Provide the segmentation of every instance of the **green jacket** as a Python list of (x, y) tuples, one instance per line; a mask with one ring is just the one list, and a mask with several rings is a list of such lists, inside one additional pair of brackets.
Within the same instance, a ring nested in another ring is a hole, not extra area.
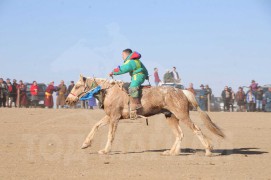
[[(140, 56), (141, 55), (137, 56), (136, 52), (134, 52), (128, 56), (126, 60), (125, 60), (123, 65), (113, 71), (114, 76), (115, 75), (119, 75), (123, 74), (128, 73), (132, 76), (138, 74), (143, 74), (147, 77), (146, 78), (148, 77), (148, 72), (146, 68), (143, 63), (139, 60)], [(131, 59), (132, 58), (134, 59)]]

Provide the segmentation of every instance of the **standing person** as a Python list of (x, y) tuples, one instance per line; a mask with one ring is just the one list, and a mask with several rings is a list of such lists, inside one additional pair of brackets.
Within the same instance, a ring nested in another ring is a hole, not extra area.
[[(246, 93), (247, 96), (250, 91), (251, 91), (254, 96), (256, 97), (256, 91), (252, 89), (254, 88), (251, 86), (250, 86), (248, 91)], [(246, 106), (247, 106), (247, 110), (249, 110), (249, 104), (247, 101)], [(254, 108), (253, 108), (255, 111), (256, 107), (256, 103), (254, 103)]]
[(174, 78), (174, 83), (180, 83), (181, 81), (180, 77), (177, 71), (176, 72), (176, 67), (173, 67), (173, 69), (171, 73), (173, 78)]
[(11, 83), (10, 80), (7, 84), (8, 93), (6, 94), (9, 94), (5, 97), (7, 97), (6, 102), (7, 107), (11, 108), (12, 106), (13, 98), (12, 93), (13, 89), (11, 88), (13, 88)]
[(67, 95), (70, 94), (70, 93), (72, 90), (74, 86), (74, 81), (71, 81), (69, 86), (68, 87), (67, 91)]
[(264, 94), (262, 88), (261, 89), (260, 85), (255, 93), (256, 103), (256, 111), (261, 112), (262, 111), (262, 107), (263, 95)]
[(6, 107), (6, 98), (8, 91), (7, 85), (5, 84), (3, 78), (0, 78), (0, 107)]
[(89, 99), (88, 103), (89, 109), (93, 109), (94, 106), (97, 106), (96, 101), (97, 100), (93, 97)]
[(131, 119), (136, 119), (137, 117), (138, 110), (142, 108), (142, 105), (140, 100), (141, 94), (140, 86), (144, 83), (145, 80), (148, 80), (148, 72), (146, 68), (142, 62), (140, 60), (141, 56), (142, 55), (138, 53), (134, 51), (134, 52), (130, 49), (124, 49), (122, 53), (122, 59), (124, 60), (124, 64), (123, 65), (116, 68), (109, 74), (110, 76), (123, 74), (128, 73), (131, 75), (131, 81), (129, 89), (130, 99), (131, 103), (130, 104), (130, 115)]
[(249, 86), (253, 92), (253, 94), (256, 90), (257, 92), (258, 87), (258, 83), (255, 82), (255, 80), (252, 80), (251, 83), (251, 85)]
[(36, 81), (33, 81), (33, 83), (30, 88), (31, 100), (31, 106), (36, 108), (38, 104), (38, 99), (39, 101), (38, 96), (38, 89), (39, 91), (38, 86)]
[(22, 80), (20, 80), (19, 83), (17, 90), (18, 91), (17, 94), (17, 98), (19, 99), (19, 103), (18, 107), (27, 107), (27, 100), (26, 91), (26, 87)]
[(247, 95), (247, 98), (246, 98), (248, 105), (249, 108), (248, 109), (249, 112), (254, 112), (254, 108), (256, 106), (254, 105), (256, 102), (256, 100), (254, 95), (252, 91), (249, 91)]
[[(12, 93), (8, 91), (8, 84), (11, 84), (10, 80), (8, 77), (6, 80), (6, 83), (5, 83), (7, 87), (6, 98), (6, 105), (8, 108), (10, 103), (9, 102), (11, 94)], [(12, 91), (12, 87), (10, 87), (11, 89)]]
[(211, 104), (212, 90), (209, 86), (210, 85), (206, 85), (205, 87), (207, 94), (206, 108), (207, 107), (208, 107), (208, 111), (212, 110), (211, 109), (210, 106)]
[(201, 90), (199, 92), (199, 105), (202, 110), (205, 111), (207, 110), (206, 103), (207, 105), (207, 93), (206, 89), (205, 89), (203, 84), (201, 84)]
[(154, 81), (156, 86), (158, 86), (158, 85), (161, 81), (159, 77), (158, 70), (158, 68), (154, 68)]
[(212, 89), (208, 86), (210, 85), (206, 85), (205, 88), (208, 94), (208, 96), (209, 94), (211, 99), (212, 93)]
[(45, 98), (44, 100), (45, 108), (53, 108), (53, 97), (52, 95), (55, 90), (56, 92), (56, 88), (54, 86), (54, 82), (52, 81), (47, 87), (45, 91)]
[(269, 86), (268, 91), (265, 92), (264, 97), (265, 102), (266, 100), (265, 111), (267, 112), (271, 112), (271, 86), (270, 88)]
[(222, 91), (221, 96), (223, 100), (224, 104), (224, 111), (227, 111), (225, 110), (229, 111), (229, 105), (231, 98), (231, 94), (228, 88), (228, 86), (225, 86), (224, 90)]
[(67, 88), (66, 85), (65, 85), (63, 80), (61, 80), (61, 82), (59, 86), (58, 87), (58, 94), (56, 102), (56, 107), (58, 110), (59, 106), (62, 108), (64, 107), (65, 103), (65, 96), (67, 92)]
[(87, 106), (87, 101), (85, 100), (81, 100), (80, 102), (81, 106), (81, 109), (87, 109), (88, 105)]
[(13, 79), (12, 90), (12, 95), (13, 99), (12, 103), (14, 103), (14, 106), (17, 107), (16, 103), (17, 97), (17, 89), (18, 85), (16, 79)]
[(196, 93), (193, 87), (193, 83), (190, 83), (188, 88), (186, 89), (191, 92), (196, 96)]
[(242, 87), (239, 87), (238, 92), (236, 94), (235, 98), (237, 102), (238, 107), (238, 111), (240, 112), (244, 112), (245, 111), (245, 107), (244, 109), (245, 105), (246, 97), (245, 92), (244, 92)]
[(231, 107), (231, 112), (235, 111), (234, 110), (234, 106), (235, 94), (231, 87), (228, 88), (228, 89), (230, 93), (231, 99), (230, 97), (229, 104), (230, 109)]

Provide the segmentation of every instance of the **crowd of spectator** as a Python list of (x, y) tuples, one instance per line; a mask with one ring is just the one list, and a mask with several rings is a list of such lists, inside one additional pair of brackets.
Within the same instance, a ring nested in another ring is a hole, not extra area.
[[(244, 92), (243, 87), (239, 87), (237, 92), (235, 93), (231, 87), (225, 86), (225, 87), (221, 94), (221, 97), (224, 105), (223, 108), (224, 111), (235, 111), (235, 101), (237, 104), (237, 111), (240, 112), (256, 112), (254, 111), (261, 112), (265, 111), (267, 112), (271, 112), (271, 88), (270, 86), (266, 92), (263, 91), (263, 88), (256, 83), (253, 79), (247, 92)], [(187, 89), (188, 90), (198, 97), (198, 101), (199, 105), (202, 110), (210, 110), (210, 104), (212, 96), (212, 92), (211, 88), (207, 85), (200, 84), (200, 90), (196, 93), (193, 87), (193, 83), (190, 83)], [(176, 66), (171, 70), (167, 70), (163, 77), (163, 81), (160, 78), (158, 72), (158, 68), (154, 68), (154, 81), (156, 86), (163, 82), (163, 83), (176, 83), (176, 84), (181, 82), (180, 76), (176, 70)]]
[(225, 87), (221, 94), (223, 100), (224, 106), (224, 111), (230, 111), (230, 107), (233, 112), (233, 106), (235, 100), (237, 103), (237, 111), (242, 112), (246, 111), (251, 112), (256, 112), (254, 111), (260, 112), (264, 111), (269, 112), (271, 112), (271, 87), (269, 87), (265, 93), (263, 90), (263, 88), (256, 83), (255, 80), (252, 80), (248, 90), (246, 93), (243, 89), (243, 87), (239, 87), (237, 92), (235, 94), (234, 92), (230, 87), (226, 86)]
[[(33, 81), (28, 91), (30, 92), (30, 98), (27, 98), (27, 91), (26, 84), (21, 79), (18, 84), (15, 78), (12, 82), (8, 77), (5, 82), (4, 79), (0, 77), (0, 107), (37, 107), (39, 102), (39, 94), (43, 92), (44, 102), (44, 108), (53, 108), (54, 106), (58, 109), (59, 108), (68, 108), (65, 104), (65, 100), (67, 96), (71, 91), (74, 86), (74, 81), (71, 81), (68, 87), (65, 84), (63, 79), (58, 86), (55, 86), (53, 81), (49, 83), (45, 90), (41, 91), (40, 87), (36, 81)], [(224, 111), (234, 111), (235, 103), (237, 106), (237, 111), (242, 112), (256, 112), (254, 111), (260, 112), (264, 111), (271, 112), (271, 86), (264, 92), (262, 87), (257, 84), (253, 79), (247, 92), (245, 92), (243, 87), (239, 87), (237, 92), (235, 93), (231, 87), (225, 86), (224, 90), (222, 91), (221, 96), (224, 105), (223, 107)], [(208, 106), (211, 100), (212, 94), (212, 89), (207, 85), (202, 84), (197, 92), (198, 102), (201, 109), (207, 111), (210, 107)], [(181, 79), (175, 67), (173, 67), (172, 71), (168, 70), (163, 76), (163, 83), (180, 83)], [(97, 106), (94, 97), (88, 101), (82, 101), (80, 106), (83, 108), (88, 108), (93, 109), (94, 106)], [(156, 87), (162, 82), (160, 78), (159, 79), (158, 69), (154, 67), (154, 80)], [(197, 94), (193, 86), (193, 83), (190, 83), (187, 89), (195, 95)], [(56, 105), (54, 104), (53, 95), (54, 91), (56, 94)], [(69, 108), (77, 108), (75, 106)]]
[[(38, 84), (36, 80), (31, 83), (24, 83), (21, 79), (17, 85), (17, 79), (13, 79), (13, 83), (8, 77), (5, 82), (4, 79), (0, 77), (0, 107), (9, 107), (7, 108), (16, 107), (31, 107), (35, 108), (39, 106), (39, 101), (45, 102), (42, 105), (46, 108), (53, 108), (54, 106), (58, 109), (59, 108), (68, 108), (65, 104), (65, 100), (68, 95), (71, 91), (74, 86), (74, 81), (71, 81), (69, 87), (66, 86), (63, 80), (61, 80), (59, 85), (57, 86), (54, 85), (54, 81), (50, 82), (46, 88), (47, 89), (42, 89)], [(81, 102), (81, 107), (93, 109), (93, 106), (96, 106), (96, 102), (92, 99), (87, 102), (85, 101)], [(55, 91), (56, 95), (56, 103), (54, 104), (54, 98), (53, 94)], [(27, 90), (30, 94), (31, 97), (27, 98)], [(31, 84), (28, 90), (27, 88), (27, 84)], [(75, 106), (70, 108), (77, 108)]]

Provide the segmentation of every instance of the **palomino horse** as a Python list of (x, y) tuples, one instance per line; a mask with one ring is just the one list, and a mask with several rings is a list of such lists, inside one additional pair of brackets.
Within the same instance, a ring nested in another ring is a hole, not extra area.
[[(197, 110), (206, 127), (214, 134), (220, 137), (224, 138), (224, 134), (211, 120), (207, 113), (200, 109), (194, 95), (189, 91), (177, 89), (173, 87), (152, 87), (142, 89), (142, 95), (141, 102), (143, 106), (139, 113), (144, 116), (148, 117), (160, 113), (164, 113), (169, 124), (172, 129), (176, 139), (170, 150), (163, 152), (163, 155), (178, 155), (180, 152), (181, 142), (183, 138), (183, 133), (179, 125), (179, 119), (193, 131), (205, 148), (206, 154), (205, 152), (206, 157), (211, 155), (212, 146), (206, 137), (202, 132), (191, 120), (189, 116), (189, 109), (190, 105), (194, 106)], [(83, 143), (82, 148), (86, 148), (90, 146), (99, 127), (109, 124), (108, 139), (105, 148), (97, 152), (100, 154), (106, 154), (110, 152), (115, 135), (119, 120), (125, 119), (129, 119), (129, 107), (128, 103), (130, 98), (123, 88), (123, 83), (116, 81), (97, 78), (86, 78), (80, 75), (80, 80), (75, 85), (71, 92), (66, 99), (67, 104), (71, 105), (77, 102), (86, 92), (95, 87), (96, 84), (101, 86), (102, 96), (103, 96), (102, 101), (106, 115), (99, 121), (93, 127)]]

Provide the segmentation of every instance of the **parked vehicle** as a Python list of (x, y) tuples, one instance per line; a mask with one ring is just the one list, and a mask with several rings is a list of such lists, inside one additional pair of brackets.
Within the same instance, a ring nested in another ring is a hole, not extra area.
[(223, 111), (224, 109), (224, 104), (222, 98), (223, 97), (216, 97), (212, 96), (211, 101), (211, 111), (220, 112), (218, 111)]
[(262, 86), (262, 88), (265, 94), (266, 91), (268, 91), (268, 88), (271, 88), (271, 84), (267, 84), (267, 85)]
[[(43, 107), (45, 107), (44, 102), (45, 95), (45, 91), (47, 87), (44, 83), (40, 83), (36, 84), (38, 85), (38, 106)], [(31, 97), (30, 88), (32, 84), (33, 83), (26, 83), (26, 94), (28, 103), (27, 103), (29, 107), (31, 103)]]
[(175, 83), (162, 83), (158, 86), (168, 86), (175, 87), (180, 89), (184, 89), (184, 86), (181, 84), (176, 83), (178, 84)]

